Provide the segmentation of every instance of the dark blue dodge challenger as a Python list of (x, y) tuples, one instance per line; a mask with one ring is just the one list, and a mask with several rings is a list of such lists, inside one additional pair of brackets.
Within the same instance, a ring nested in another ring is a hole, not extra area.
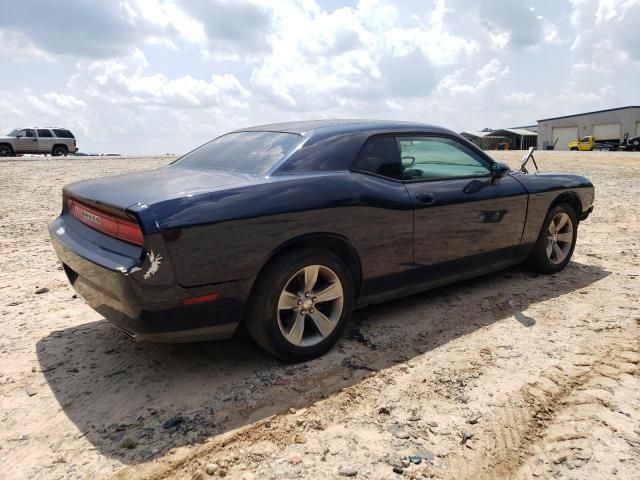
[(230, 337), (243, 321), (258, 344), (284, 360), (301, 361), (321, 355), (335, 344), (355, 308), (414, 293), (524, 262), (532, 269), (546, 273), (560, 272), (570, 260), (576, 241), (578, 224), (593, 210), (594, 188), (587, 178), (564, 174), (527, 174), (525, 166), (515, 173), (451, 131), (418, 123), (370, 121), (324, 120), (252, 127), (228, 133), (189, 153), (162, 169), (74, 183), (64, 188), (62, 215), (49, 225), (53, 245), (71, 283), (93, 308), (132, 336), (155, 341), (177, 342)]

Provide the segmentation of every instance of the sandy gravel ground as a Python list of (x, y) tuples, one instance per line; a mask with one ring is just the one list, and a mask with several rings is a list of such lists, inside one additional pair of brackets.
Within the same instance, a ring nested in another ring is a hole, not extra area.
[[(585, 174), (596, 184), (596, 210), (581, 226), (573, 262), (557, 276), (538, 276), (517, 268), (359, 311), (339, 346), (323, 358), (293, 367), (274, 360), (244, 336), (227, 342), (172, 346), (132, 342), (75, 297), (57, 261), (47, 237), (46, 224), (59, 213), (63, 184), (80, 179), (159, 166), (170, 161), (166, 158), (31, 159), (0, 161), (0, 478), (149, 478), (332, 479), (347, 474), (366, 479), (415, 478), (605, 478), (640, 479), (640, 246), (640, 155), (627, 153), (590, 153), (540, 152), (536, 155), (542, 169)], [(499, 152), (494, 156), (516, 166), (520, 152)]]

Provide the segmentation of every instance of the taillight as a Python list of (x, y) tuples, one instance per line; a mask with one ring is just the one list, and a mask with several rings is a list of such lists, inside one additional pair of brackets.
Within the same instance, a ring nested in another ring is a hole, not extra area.
[(143, 245), (143, 234), (140, 226), (136, 223), (101, 211), (87, 206), (72, 199), (68, 199), (68, 208), (71, 215), (88, 226), (109, 236), (117, 238), (126, 242), (138, 245)]

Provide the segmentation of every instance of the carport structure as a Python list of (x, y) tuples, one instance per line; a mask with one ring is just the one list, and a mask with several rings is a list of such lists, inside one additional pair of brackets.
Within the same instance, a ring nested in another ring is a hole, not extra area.
[(507, 142), (507, 138), (503, 136), (495, 135), (493, 131), (489, 130), (483, 131), (466, 131), (461, 133), (462, 136), (469, 140), (483, 150), (496, 150), (500, 148), (500, 144)]
[(514, 150), (526, 150), (537, 145), (537, 133), (527, 129), (509, 128), (502, 129), (491, 132), (492, 136), (502, 137), (506, 138), (509, 145), (509, 149)]

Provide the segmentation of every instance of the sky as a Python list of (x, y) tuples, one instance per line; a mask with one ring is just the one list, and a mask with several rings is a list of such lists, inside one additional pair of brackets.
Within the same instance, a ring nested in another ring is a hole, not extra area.
[(444, 126), (457, 131), (532, 125), (540, 118), (622, 106), (640, 104), (640, 0), (402, 0), (269, 0), (0, 0), (0, 130), (31, 126), (64, 126), (75, 132), (81, 151), (138, 154), (183, 153), (229, 130), (264, 123), (323, 118), (368, 118), (416, 121)]

